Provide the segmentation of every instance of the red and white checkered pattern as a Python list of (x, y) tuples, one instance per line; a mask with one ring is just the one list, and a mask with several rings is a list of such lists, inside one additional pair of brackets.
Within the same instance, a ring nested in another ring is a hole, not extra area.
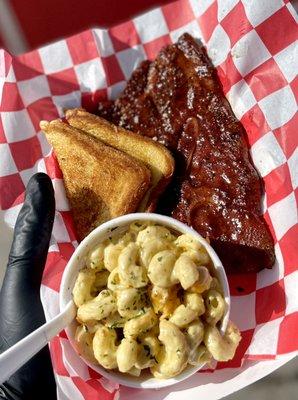
[[(64, 107), (84, 106), (91, 111), (95, 109), (98, 100), (117, 96), (134, 69), (143, 59), (155, 57), (162, 46), (174, 42), (184, 30), (204, 39), (210, 56), (216, 66), (225, 91), (237, 116), (246, 127), (253, 160), (265, 184), (264, 214), (274, 237), (277, 260), (274, 270), (265, 270), (256, 275), (232, 276), (229, 281), (232, 297), (231, 317), (241, 329), (243, 338), (234, 360), (228, 363), (218, 363), (217, 369), (237, 367), (241, 370), (243, 361), (248, 358), (260, 360), (275, 358), (282, 354), (298, 350), (298, 298), (297, 294), (298, 274), (298, 236), (297, 205), (298, 191), (297, 108), (298, 82), (296, 74), (298, 33), (293, 10), (287, 0), (261, 2), (256, 0), (180, 0), (149, 12), (108, 30), (87, 31), (67, 39), (15, 58), (0, 50), (0, 85), (1, 107), (0, 132), (0, 209), (5, 210), (5, 219), (12, 227), (23, 200), (25, 187), (31, 175), (38, 171), (45, 171), (52, 178), (55, 189), (57, 209), (52, 239), (41, 291), (43, 303), (47, 318), (51, 318), (58, 313), (58, 295), (62, 273), (77, 243), (64, 190), (61, 172), (46, 140), (39, 128), (39, 120), (61, 117)], [(137, 395), (133, 389), (124, 389), (100, 376), (84, 364), (72, 349), (64, 331), (51, 342), (51, 351), (60, 399), (119, 399)], [(178, 386), (163, 391), (165, 397), (171, 392), (174, 399), (181, 399), (183, 395)], [(148, 392), (138, 392), (137, 398), (155, 396)], [(196, 396), (200, 393), (198, 388), (192, 387), (187, 390)], [(210, 370), (210, 382), (215, 378)]]

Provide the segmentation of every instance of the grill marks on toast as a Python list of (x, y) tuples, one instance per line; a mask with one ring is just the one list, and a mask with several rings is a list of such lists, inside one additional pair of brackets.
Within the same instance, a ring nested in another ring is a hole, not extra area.
[(151, 177), (149, 169), (143, 164), (126, 154), (106, 145), (97, 139), (59, 120), (48, 122), (43, 120), (40, 125), (50, 143), (53, 147), (62, 171), (66, 192), (73, 214), (74, 221), (79, 240), (83, 239), (89, 232), (102, 223), (112, 218), (128, 213), (136, 211), (150, 185)]
[(173, 175), (174, 169), (174, 159), (168, 150), (160, 144), (146, 137), (144, 137), (112, 124), (100, 117), (89, 113), (82, 109), (73, 109), (66, 111), (66, 118), (69, 124), (84, 131), (108, 145), (126, 153), (144, 163), (151, 170), (151, 186), (140, 204), (139, 211), (153, 211), (158, 197), (165, 188)]

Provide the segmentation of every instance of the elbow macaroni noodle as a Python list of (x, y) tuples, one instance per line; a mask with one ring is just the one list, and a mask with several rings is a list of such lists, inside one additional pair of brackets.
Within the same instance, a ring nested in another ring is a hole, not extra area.
[(211, 261), (205, 247), (191, 236), (186, 234), (178, 235), (159, 225), (134, 222), (126, 232), (103, 242), (90, 252), (86, 260), (86, 266), (79, 273), (73, 289), (73, 298), (77, 308), (77, 320), (79, 324), (75, 337), (78, 351), (83, 357), (108, 369), (117, 369), (123, 373), (139, 376), (142, 370), (149, 368), (154, 377), (167, 379), (177, 375), (183, 371), (188, 364), (197, 365), (210, 361), (212, 357), (220, 362), (233, 358), (241, 337), (238, 329), (230, 322), (226, 334), (222, 337), (219, 331), (219, 325), (225, 313), (226, 306), (218, 279), (211, 275)]

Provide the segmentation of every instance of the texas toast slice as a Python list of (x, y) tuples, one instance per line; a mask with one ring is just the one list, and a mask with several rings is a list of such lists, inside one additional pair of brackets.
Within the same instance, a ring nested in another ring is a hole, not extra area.
[(151, 185), (139, 208), (140, 211), (146, 210), (149, 211), (154, 211), (156, 201), (169, 182), (173, 174), (174, 168), (174, 160), (170, 152), (162, 145), (149, 138), (137, 134), (115, 125), (102, 118), (87, 112), (83, 109), (71, 109), (66, 112), (66, 118), (69, 124), (75, 127), (83, 130), (94, 137), (99, 139), (106, 144), (124, 152), (144, 163), (150, 169), (152, 178)]
[(124, 214), (136, 211), (150, 185), (150, 172), (146, 166), (126, 154), (106, 145), (97, 139), (59, 120), (49, 122), (41, 121), (40, 126), (53, 148), (58, 160), (59, 165), (62, 171), (66, 192), (73, 214), (74, 221), (79, 240), (83, 239), (91, 230), (105, 221)]

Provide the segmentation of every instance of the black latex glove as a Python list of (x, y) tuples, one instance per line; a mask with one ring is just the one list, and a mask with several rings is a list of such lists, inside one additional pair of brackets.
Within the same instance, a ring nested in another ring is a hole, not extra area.
[[(46, 174), (38, 173), (31, 178), (27, 186), (25, 202), (18, 216), (14, 232), (14, 238), (9, 257), (6, 273), (0, 295), (0, 354), (37, 328), (46, 322), (40, 299), (40, 288), (42, 275), (47, 255), (54, 217), (55, 209), (54, 193), (51, 181)], [(0, 399), (27, 400), (54, 400), (56, 396), (56, 387), (48, 347), (45, 347), (4, 383), (1, 387)]]

